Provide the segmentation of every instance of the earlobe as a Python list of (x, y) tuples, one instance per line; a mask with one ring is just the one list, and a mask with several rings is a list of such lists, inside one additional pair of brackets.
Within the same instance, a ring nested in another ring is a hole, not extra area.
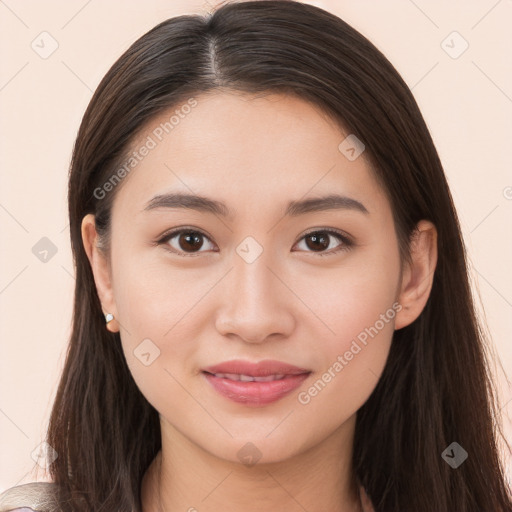
[(398, 301), (403, 308), (396, 314), (395, 330), (407, 326), (417, 319), (425, 307), (432, 288), (437, 259), (437, 231), (433, 223), (423, 220), (418, 223), (410, 241), (411, 263), (407, 265), (403, 273), (401, 287)]
[(119, 328), (118, 324), (115, 320), (117, 313), (112, 286), (111, 274), (107, 257), (103, 253), (97, 246), (98, 236), (95, 225), (95, 218), (93, 214), (88, 214), (82, 220), (81, 229), (82, 239), (85, 251), (89, 260), (93, 274), (97, 292), (101, 303), (104, 314), (111, 314), (114, 318), (106, 323), (107, 329), (112, 332), (118, 332)]

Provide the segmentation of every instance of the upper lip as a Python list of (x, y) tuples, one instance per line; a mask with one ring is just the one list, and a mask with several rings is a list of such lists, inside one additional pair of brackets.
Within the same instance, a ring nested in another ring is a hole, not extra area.
[(286, 375), (296, 375), (305, 373), (309, 373), (312, 371), (307, 369), (298, 367), (281, 361), (273, 360), (263, 360), (256, 363), (243, 360), (231, 360), (207, 367), (201, 369), (207, 373), (237, 374), (258, 377), (262, 377), (281, 374)]

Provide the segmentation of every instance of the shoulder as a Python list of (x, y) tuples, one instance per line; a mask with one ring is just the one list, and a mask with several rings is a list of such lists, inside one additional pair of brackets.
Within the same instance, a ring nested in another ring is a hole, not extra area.
[(371, 501), (365, 489), (361, 484), (359, 488), (359, 489), (361, 501), (363, 508), (363, 512), (375, 512), (375, 510)]
[(49, 482), (33, 482), (9, 488), (0, 494), (0, 512), (58, 512), (58, 508), (55, 496), (56, 484)]

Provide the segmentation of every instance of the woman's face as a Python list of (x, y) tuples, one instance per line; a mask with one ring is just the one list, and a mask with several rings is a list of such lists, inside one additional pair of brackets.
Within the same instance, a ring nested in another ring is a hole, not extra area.
[[(370, 172), (362, 146), (310, 104), (290, 96), (274, 95), (255, 99), (247, 95), (220, 93), (198, 96), (157, 118), (132, 148), (133, 161), (113, 203), (111, 261), (112, 312), (120, 324), (121, 339), (127, 362), (140, 390), (161, 415), (165, 428), (176, 431), (211, 454), (238, 462), (247, 442), (263, 463), (282, 460), (316, 445), (346, 424), (373, 392), (386, 362), (394, 329), (400, 285), (400, 260), (390, 204)], [(255, 362), (274, 359), (310, 372), (301, 377), (289, 377), (288, 383), (234, 383), (204, 373), (206, 367), (233, 360)], [(222, 210), (186, 208), (153, 198), (170, 194), (198, 195), (223, 205)], [(316, 209), (311, 201), (335, 194), (347, 198)], [(184, 228), (186, 232), (163, 239), (170, 231)]]

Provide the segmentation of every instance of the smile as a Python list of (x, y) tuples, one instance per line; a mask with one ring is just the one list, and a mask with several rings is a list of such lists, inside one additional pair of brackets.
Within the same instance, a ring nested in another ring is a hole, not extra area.
[(217, 393), (230, 400), (243, 405), (255, 407), (262, 406), (275, 402), (285, 397), (302, 384), (303, 381), (309, 376), (311, 372), (298, 374), (288, 375), (278, 374), (261, 377), (239, 374), (214, 374), (203, 371), (202, 374)]

